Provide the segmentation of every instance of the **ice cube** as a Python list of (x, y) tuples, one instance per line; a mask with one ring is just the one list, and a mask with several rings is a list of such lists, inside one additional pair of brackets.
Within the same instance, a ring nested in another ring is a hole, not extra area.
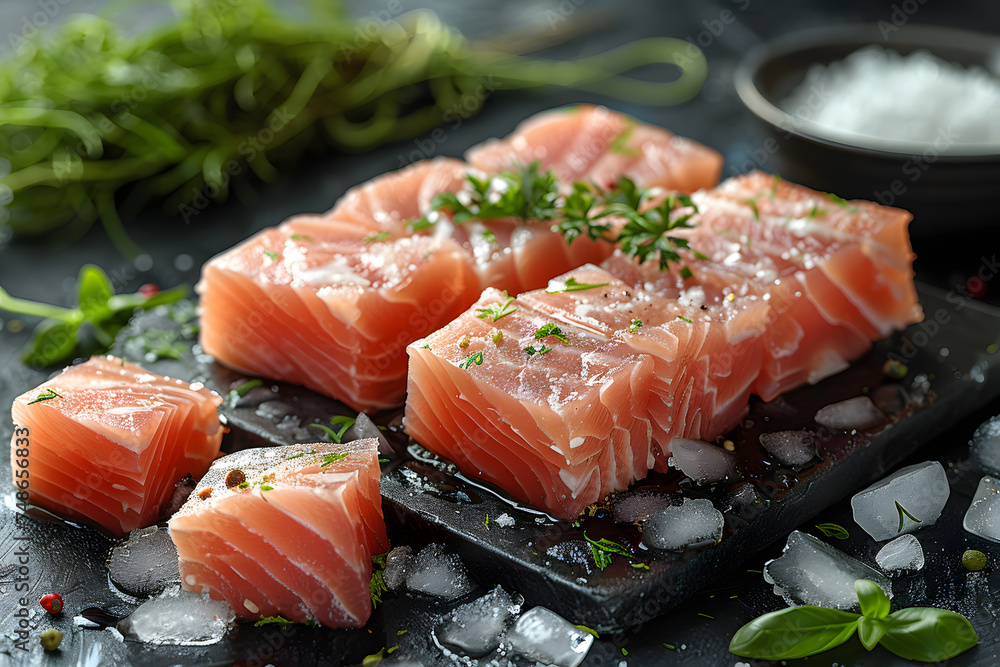
[(789, 536), (782, 556), (764, 565), (764, 579), (774, 585), (774, 594), (781, 595), (789, 605), (811, 605), (858, 611), (859, 606), (854, 584), (857, 579), (867, 579), (879, 585), (888, 596), (892, 598), (891, 585), (887, 578), (866, 565), (813, 536), (799, 531), (793, 531)]
[(128, 631), (142, 641), (147, 643), (171, 645), (207, 645), (219, 642), (235, 621), (235, 614), (226, 601), (215, 601), (206, 594), (198, 594), (184, 591), (177, 587), (170, 587), (160, 595), (142, 604), (126, 619)]
[(506, 513), (502, 513), (493, 520), (495, 524), (500, 527), (510, 527), (514, 526), (516, 522), (515, 519)]
[(1000, 542), (1000, 479), (986, 475), (981, 480), (972, 503), (966, 513), (963, 522), (963, 528), (970, 533), (991, 541)]
[(877, 554), (875, 558), (877, 564), (883, 571), (890, 572), (905, 570), (917, 571), (924, 567), (925, 559), (923, 548), (916, 537), (909, 534), (905, 534), (887, 543)]
[(736, 479), (740, 476), (736, 472), (736, 459), (734, 454), (720, 447), (703, 441), (679, 438), (674, 438), (670, 443), (671, 458), (667, 462), (700, 484), (722, 481), (728, 479)]
[(515, 652), (535, 661), (560, 667), (577, 667), (585, 658), (593, 642), (594, 636), (578, 628), (545, 607), (535, 607), (520, 616), (509, 633), (507, 638)]
[(815, 421), (820, 424), (832, 429), (843, 430), (864, 430), (873, 428), (884, 423), (885, 419), (884, 415), (867, 396), (860, 396), (825, 406), (818, 411), (815, 416)]
[(547, 556), (572, 564), (584, 564), (589, 566), (593, 558), (593, 552), (590, 543), (583, 540), (568, 540), (548, 547), (545, 552)]
[(406, 578), (412, 558), (412, 549), (408, 546), (399, 546), (394, 548), (387, 554), (385, 566), (383, 572), (383, 580), (387, 588), (394, 591), (401, 589), (406, 584)]
[(1000, 414), (981, 424), (973, 436), (971, 449), (974, 459), (986, 470), (994, 474), (1000, 475)]
[(708, 542), (718, 542), (722, 537), (724, 517), (713, 505), (710, 500), (685, 498), (681, 506), (669, 506), (653, 515), (644, 523), (642, 541), (648, 546), (659, 549), (682, 549), (687, 546)]
[(765, 505), (753, 483), (748, 482), (743, 484), (730, 494), (726, 501), (724, 516), (728, 515), (732, 527), (742, 526), (750, 522), (764, 509)]
[(610, 510), (615, 521), (626, 523), (634, 523), (647, 520), (653, 514), (671, 505), (671, 495), (649, 489), (639, 489), (628, 491), (614, 495), (609, 500)]
[(854, 520), (876, 541), (887, 540), (935, 523), (948, 499), (950, 491), (946, 473), (942, 465), (935, 460), (901, 468), (894, 473), (853, 496), (851, 500)]
[(478, 599), (459, 606), (446, 615), (442, 623), (436, 630), (436, 635), (441, 644), (461, 651), (471, 657), (480, 657), (495, 650), (499, 645), (513, 618), (519, 612), (519, 607), (501, 587), (497, 586), (493, 591)]
[(380, 430), (365, 413), (362, 412), (357, 415), (355, 422), (345, 431), (342, 441), (345, 442), (368, 438), (374, 438), (379, 440), (379, 449), (380, 453), (391, 453), (392, 450), (387, 440)]
[(431, 544), (417, 553), (409, 564), (406, 579), (406, 585), (409, 590), (448, 600), (456, 599), (470, 592), (474, 587), (465, 567), (457, 555), (446, 552), (444, 546), (439, 544)]
[(817, 457), (817, 439), (814, 433), (806, 429), (764, 433), (759, 436), (759, 440), (764, 449), (781, 463), (796, 470), (800, 470)]
[(171, 583), (180, 583), (177, 549), (172, 541), (166, 528), (153, 526), (132, 531), (126, 541), (114, 547), (107, 562), (110, 579), (120, 589), (126, 593), (137, 596), (147, 596), (162, 590)]

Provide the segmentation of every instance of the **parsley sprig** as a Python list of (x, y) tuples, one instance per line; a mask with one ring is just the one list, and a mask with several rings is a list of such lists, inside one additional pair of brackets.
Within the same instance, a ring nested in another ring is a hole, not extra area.
[(347, 431), (355, 422), (357, 418), (339, 415), (330, 419), (330, 426), (319, 424), (308, 424), (309, 427), (318, 428), (325, 432), (328, 441), (337, 444), (342, 444), (342, 439)]
[(505, 290), (503, 293), (503, 300), (494, 302), (485, 307), (477, 309), (477, 316), (480, 320), (491, 316), (493, 323), (504, 317), (517, 311), (517, 307), (511, 305), (515, 297), (509, 296)]
[[(407, 223), (414, 231), (433, 227), (441, 210), (451, 213), (453, 222), (458, 225), (473, 219), (484, 221), (505, 218), (517, 218), (526, 223), (556, 221), (551, 228), (564, 236), (568, 244), (585, 235), (592, 240), (601, 239), (618, 243), (626, 254), (644, 262), (658, 254), (660, 269), (665, 270), (671, 262), (682, 263), (678, 249), (690, 249), (687, 240), (668, 233), (677, 229), (693, 227), (690, 221), (698, 209), (686, 194), (672, 194), (657, 206), (647, 207), (651, 193), (640, 188), (629, 178), (624, 176), (612, 188), (604, 189), (592, 183), (578, 181), (564, 186), (569, 192), (561, 195), (561, 185), (551, 170), (542, 174), (538, 161), (489, 179), (481, 179), (469, 173), (466, 177), (469, 187), (461, 193), (441, 193), (432, 200), (429, 214)], [(615, 237), (611, 236), (613, 216), (625, 217), (627, 223)], [(685, 266), (681, 276), (691, 277)]]

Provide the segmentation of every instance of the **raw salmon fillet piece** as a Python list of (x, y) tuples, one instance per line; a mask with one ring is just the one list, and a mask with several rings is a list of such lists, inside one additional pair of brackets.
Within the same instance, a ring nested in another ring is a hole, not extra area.
[(625, 175), (644, 188), (660, 187), (687, 192), (714, 186), (719, 180), (724, 160), (718, 152), (694, 141), (677, 136), (664, 129), (641, 123), (626, 115), (600, 106), (581, 104), (539, 113), (519, 124), (512, 134), (502, 139), (492, 139), (470, 149), (466, 154), (467, 161), (474, 167), (488, 174), (496, 174), (516, 166), (540, 161), (543, 172), (551, 168), (562, 182), (586, 180), (605, 188), (612, 186)]
[(187, 590), (209, 593), (212, 598), (227, 601), (240, 619), (253, 620), (276, 615), (298, 622), (314, 621), (329, 627), (362, 627), (372, 611), (369, 583), (372, 573), (372, 556), (389, 550), (381, 506), (377, 439), (366, 439), (339, 445), (321, 443), (243, 450), (215, 461), (184, 505), (169, 521), (170, 535), (178, 549), (182, 586)]
[(469, 306), (479, 294), (479, 283), (464, 252), (452, 241), (424, 236), (379, 240), (359, 232), (307, 230), (307, 234), (293, 221), (279, 228), (267, 229), (207, 263), (197, 290), (201, 296), (201, 343), (204, 350), (223, 364), (255, 375), (299, 384), (342, 401), (358, 411), (373, 411), (402, 404), (405, 391), (406, 344), (446, 324)]
[[(202, 386), (151, 374), (140, 367), (111, 356), (101, 356), (65, 369), (61, 374), (15, 399), (11, 413), (17, 429), (11, 442), (11, 460), (17, 485), (18, 458), (30, 460), (29, 502), (68, 519), (96, 526), (117, 537), (160, 520), (163, 506), (171, 498), (176, 483), (188, 473), (198, 479), (218, 454), (223, 432), (216, 410), (223, 399)], [(19, 438), (27, 438), (28, 456), (21, 456), (26, 443)]]
[(452, 323), (409, 346), (410, 368), (405, 422), (408, 433), (424, 446), (456, 463), (467, 475), (492, 482), (514, 496), (561, 518), (575, 517), (587, 505), (611, 491), (624, 489), (631, 481), (646, 474), (650, 432), (644, 404), (652, 378), (652, 363), (606, 335), (567, 324), (559, 325), (564, 342), (557, 337), (536, 338), (536, 331), (556, 321), (517, 298), (507, 305), (515, 311), (495, 319), (490, 315), (480, 318), (481, 310), (508, 302), (503, 294), (488, 288), (476, 304)]
[[(644, 477), (650, 468), (665, 469), (669, 442), (676, 437), (709, 437), (731, 428), (745, 412), (752, 384), (760, 370), (760, 347), (756, 340), (764, 328), (769, 308), (763, 301), (741, 298), (731, 308), (708, 311), (629, 286), (596, 266), (584, 266), (552, 281), (549, 289), (522, 294), (507, 307), (518, 309), (494, 322), (479, 310), (505, 300), (489, 289), (474, 307), (443, 329), (410, 346), (411, 362), (405, 423), (408, 432), (421, 444), (456, 463), (466, 474), (493, 482), (514, 496), (563, 519), (573, 519), (587, 505)], [(560, 336), (542, 336), (545, 326), (558, 326)], [(525, 350), (544, 346), (552, 350), (540, 355)], [(566, 284), (595, 286), (563, 292)], [(497, 344), (494, 329), (503, 335)]]

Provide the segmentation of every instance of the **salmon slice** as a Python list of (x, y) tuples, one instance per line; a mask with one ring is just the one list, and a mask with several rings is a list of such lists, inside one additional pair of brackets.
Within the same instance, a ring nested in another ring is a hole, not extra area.
[(587, 180), (605, 188), (615, 184), (623, 174), (645, 188), (660, 187), (688, 192), (714, 186), (718, 181), (723, 165), (723, 157), (711, 148), (673, 134), (666, 130), (641, 123), (628, 116), (600, 106), (581, 104), (540, 113), (523, 122), (507, 138), (490, 140), (472, 148), (466, 154), (467, 161), (474, 167), (488, 174), (494, 174), (539, 160), (543, 171), (552, 169), (561, 181)]
[(402, 404), (406, 380), (406, 344), (446, 324), (469, 306), (479, 293), (479, 283), (465, 253), (452, 241), (422, 236), (380, 240), (360, 232), (304, 230), (295, 221), (264, 231), (207, 263), (197, 289), (201, 297), (201, 346), (222, 364), (256, 375), (299, 384), (342, 401), (358, 411), (374, 411)]
[(377, 439), (367, 439), (340, 445), (322, 443), (244, 450), (216, 460), (182, 508), (169, 520), (170, 535), (178, 549), (182, 586), (188, 590), (209, 593), (212, 598), (227, 601), (241, 619), (253, 620), (276, 615), (298, 622), (314, 621), (329, 627), (362, 627), (372, 611), (369, 583), (372, 573), (372, 556), (390, 549), (381, 508)]
[(17, 484), (18, 461), (29, 448), (31, 477), (29, 502), (68, 519), (98, 527), (117, 537), (160, 520), (163, 506), (171, 498), (176, 482), (188, 474), (200, 478), (219, 452), (222, 430), (216, 410), (223, 399), (202, 386), (151, 374), (139, 366), (108, 355), (66, 369), (56, 377), (15, 399), (11, 413), (17, 429), (11, 443), (11, 457)]
[(506, 299), (502, 293), (488, 288), (476, 304), (452, 323), (409, 347), (410, 367), (405, 423), (409, 434), (429, 449), (453, 461), (470, 476), (492, 482), (513, 495), (560, 518), (574, 518), (588, 504), (614, 490), (620, 490), (647, 471), (649, 426), (643, 402), (652, 379), (652, 363), (630, 352), (622, 343), (592, 330), (562, 323), (559, 337), (535, 337), (541, 328), (556, 322), (519, 299)]

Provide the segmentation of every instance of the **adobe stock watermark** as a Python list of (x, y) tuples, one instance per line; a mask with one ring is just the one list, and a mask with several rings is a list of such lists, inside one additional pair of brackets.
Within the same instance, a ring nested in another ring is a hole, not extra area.
[(17, 52), (22, 46), (26, 44), (41, 30), (45, 28), (60, 14), (64, 7), (71, 4), (74, 0), (34, 0), (38, 10), (30, 14), (25, 14), (22, 18), (19, 32), (10, 31), (7, 35), (7, 39), (13, 51)]
[(917, 12), (928, 0), (904, 0), (897, 4), (895, 3), (890, 6), (891, 12), (888, 20), (880, 19), (876, 24), (881, 34), (884, 41), (888, 41), (890, 36), (901, 29)]

